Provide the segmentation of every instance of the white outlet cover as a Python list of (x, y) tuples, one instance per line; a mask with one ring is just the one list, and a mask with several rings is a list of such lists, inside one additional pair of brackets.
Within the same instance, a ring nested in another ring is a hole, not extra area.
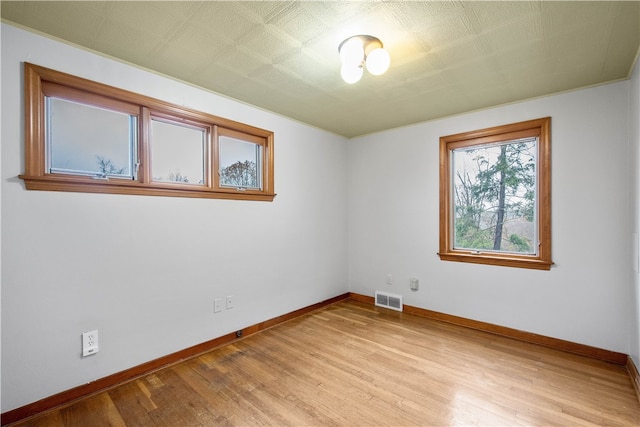
[(99, 350), (98, 333), (97, 329), (93, 331), (85, 332), (82, 335), (82, 356), (84, 357), (96, 354)]

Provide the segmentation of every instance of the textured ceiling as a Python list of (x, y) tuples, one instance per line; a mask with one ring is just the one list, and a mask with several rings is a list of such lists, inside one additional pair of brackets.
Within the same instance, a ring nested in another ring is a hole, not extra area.
[[(448, 1), (428, 2), (333, 2), (317, 1), (285, 2), (153, 1), (2, 1), (0, 5), (3, 20), (9, 21), (283, 115), (349, 137), (553, 93), (628, 78), (640, 46), (640, 2), (551, 2), (541, 1), (489, 2)], [(337, 45), (344, 39), (356, 34), (370, 34), (380, 38), (391, 55), (391, 67), (382, 77), (365, 73), (361, 81), (351, 86), (340, 79)]]

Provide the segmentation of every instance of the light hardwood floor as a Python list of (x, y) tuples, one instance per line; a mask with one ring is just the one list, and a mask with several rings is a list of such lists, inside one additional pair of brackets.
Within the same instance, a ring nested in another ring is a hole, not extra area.
[(166, 426), (273, 425), (353, 426), (362, 425), (514, 425), (565, 426), (602, 425), (640, 426), (640, 404), (624, 367), (419, 317), (392, 311), (353, 301), (343, 301), (240, 340), (236, 342), (19, 424), (23, 426)]

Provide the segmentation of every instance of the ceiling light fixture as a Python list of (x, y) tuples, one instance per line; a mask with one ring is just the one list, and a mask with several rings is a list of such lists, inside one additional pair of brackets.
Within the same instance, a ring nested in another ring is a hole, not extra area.
[(360, 80), (363, 74), (364, 65), (372, 75), (380, 75), (388, 70), (390, 63), (390, 57), (387, 51), (383, 48), (383, 44), (378, 38), (368, 35), (356, 35), (348, 38), (341, 42), (338, 49), (342, 63), (341, 71), (341, 75), (344, 81), (350, 84), (355, 83)]

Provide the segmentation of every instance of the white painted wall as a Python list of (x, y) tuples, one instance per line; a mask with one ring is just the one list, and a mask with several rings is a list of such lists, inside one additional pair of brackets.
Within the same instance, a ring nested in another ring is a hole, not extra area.
[(640, 368), (640, 277), (639, 273), (640, 267), (640, 180), (640, 67), (637, 62), (629, 83), (630, 87), (629, 120), (630, 150), (629, 160), (632, 173), (630, 197), (632, 208), (632, 219), (633, 223), (631, 239), (631, 251), (634, 258), (632, 262), (633, 280), (631, 286), (631, 292), (629, 300), (629, 322), (630, 326), (629, 341), (629, 354), (632, 358), (636, 367)]
[[(10, 26), (2, 23), (2, 188), (2, 413), (53, 394), (317, 302), (347, 292), (347, 139), (297, 122)], [(23, 172), (23, 134), (22, 61), (26, 61), (262, 128), (275, 131), (275, 188), (278, 195), (273, 203), (260, 202), (27, 191), (17, 175)], [(81, 359), (81, 332), (99, 329), (100, 353)], [(236, 308), (213, 315), (213, 299), (234, 295)]]
[[(403, 295), (405, 304), (624, 353), (628, 352), (631, 265), (629, 243), (631, 219), (629, 199), (630, 168), (628, 158), (628, 101), (629, 81), (612, 84), (528, 101), (360, 137), (349, 141), (349, 285), (352, 292), (368, 295), (381, 290)], [(456, 133), (538, 118), (552, 116), (552, 252), (555, 265), (550, 272), (443, 261), (437, 256), (439, 241), (439, 137)], [(420, 278), (420, 290), (414, 293), (409, 290), (409, 277)], [(385, 285), (386, 274), (393, 274), (394, 285)]]

